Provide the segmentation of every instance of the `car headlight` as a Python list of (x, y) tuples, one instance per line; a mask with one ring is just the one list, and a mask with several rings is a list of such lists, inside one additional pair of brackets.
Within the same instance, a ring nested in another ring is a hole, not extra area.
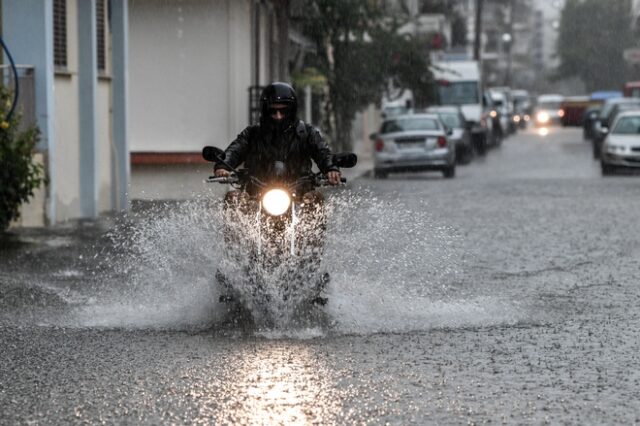
[(513, 121), (517, 123), (521, 121), (521, 117), (519, 115), (515, 115), (513, 118)]
[(262, 198), (262, 206), (266, 211), (269, 214), (273, 216), (278, 216), (284, 214), (288, 210), (291, 203), (291, 199), (289, 195), (285, 190), (281, 189), (271, 189), (264, 194)]
[(550, 117), (548, 113), (546, 112), (539, 112), (536, 117), (536, 120), (541, 123), (546, 123), (549, 121)]

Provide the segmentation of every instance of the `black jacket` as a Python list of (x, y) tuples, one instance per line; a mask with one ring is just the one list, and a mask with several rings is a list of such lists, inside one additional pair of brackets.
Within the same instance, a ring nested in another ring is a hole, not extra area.
[[(243, 130), (225, 151), (225, 162), (236, 168), (243, 163), (250, 174), (264, 181), (268, 181), (271, 176), (274, 161), (281, 161), (285, 163), (288, 178), (295, 179), (310, 173), (312, 169), (311, 159), (312, 158), (322, 173), (340, 170), (333, 162), (333, 157), (330, 149), (317, 129), (301, 120), (295, 126), (291, 126), (278, 136), (272, 132), (266, 132), (258, 125), (249, 126)], [(227, 169), (224, 165), (217, 163), (215, 169)]]

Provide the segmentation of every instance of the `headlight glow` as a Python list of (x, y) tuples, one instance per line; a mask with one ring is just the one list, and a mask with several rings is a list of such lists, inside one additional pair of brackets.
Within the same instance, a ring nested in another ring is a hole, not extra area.
[(539, 112), (536, 117), (536, 120), (540, 123), (546, 123), (548, 122), (550, 118), (548, 113), (543, 111), (544, 112)]
[(288, 209), (291, 203), (291, 199), (288, 193), (281, 189), (271, 189), (264, 194), (262, 198), (262, 206), (266, 211), (269, 214), (273, 216), (278, 216), (284, 214)]
[(521, 121), (521, 117), (519, 115), (515, 115), (513, 118), (513, 121), (517, 123)]

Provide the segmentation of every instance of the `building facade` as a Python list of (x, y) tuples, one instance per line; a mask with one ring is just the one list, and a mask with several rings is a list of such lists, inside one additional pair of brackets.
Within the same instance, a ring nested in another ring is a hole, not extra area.
[(132, 198), (181, 198), (190, 196), (190, 188), (200, 185), (208, 166), (202, 163), (200, 152), (204, 145), (226, 146), (250, 121), (250, 89), (278, 79), (279, 46), (290, 41), (280, 43), (275, 2), (260, 0), (28, 0), (2, 0), (2, 36), (17, 63), (33, 68), (35, 117), (42, 136), (39, 151), (50, 184), (23, 208), (23, 226), (53, 224), (73, 219), (93, 218), (107, 211), (127, 209)]
[(128, 204), (127, 190), (129, 181), (127, 134), (126, 52), (127, 0), (4, 0), (2, 4), (2, 35), (16, 62), (31, 67), (34, 75), (34, 98), (36, 122), (41, 132), (39, 149), (49, 183), (46, 189), (22, 210), (28, 210), (26, 226), (53, 223), (75, 218), (92, 218), (105, 211), (126, 208)]

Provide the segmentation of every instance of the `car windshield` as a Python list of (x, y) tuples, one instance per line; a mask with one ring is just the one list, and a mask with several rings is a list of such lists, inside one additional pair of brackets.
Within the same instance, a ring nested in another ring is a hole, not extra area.
[(452, 128), (460, 128), (464, 127), (464, 124), (460, 118), (459, 114), (453, 113), (439, 113), (439, 115), (442, 121), (447, 127)]
[(560, 109), (561, 104), (558, 102), (550, 101), (546, 101), (548, 102), (542, 102), (538, 104), (538, 109), (547, 110), (555, 110)]
[(624, 117), (620, 118), (612, 132), (614, 134), (635, 135), (640, 134), (640, 116), (632, 116), (628, 117)]
[(451, 82), (445, 85), (438, 86), (439, 102), (442, 105), (450, 105), (473, 104), (479, 103), (478, 83), (474, 81), (470, 81), (468, 82)]
[(407, 113), (407, 107), (403, 106), (392, 106), (388, 107), (385, 107), (383, 111), (388, 116), (395, 116)]
[(388, 121), (385, 122), (382, 127), (381, 134), (406, 131), (421, 130), (439, 130), (440, 128), (437, 120), (429, 118), (406, 118), (404, 119), (400, 119)]

